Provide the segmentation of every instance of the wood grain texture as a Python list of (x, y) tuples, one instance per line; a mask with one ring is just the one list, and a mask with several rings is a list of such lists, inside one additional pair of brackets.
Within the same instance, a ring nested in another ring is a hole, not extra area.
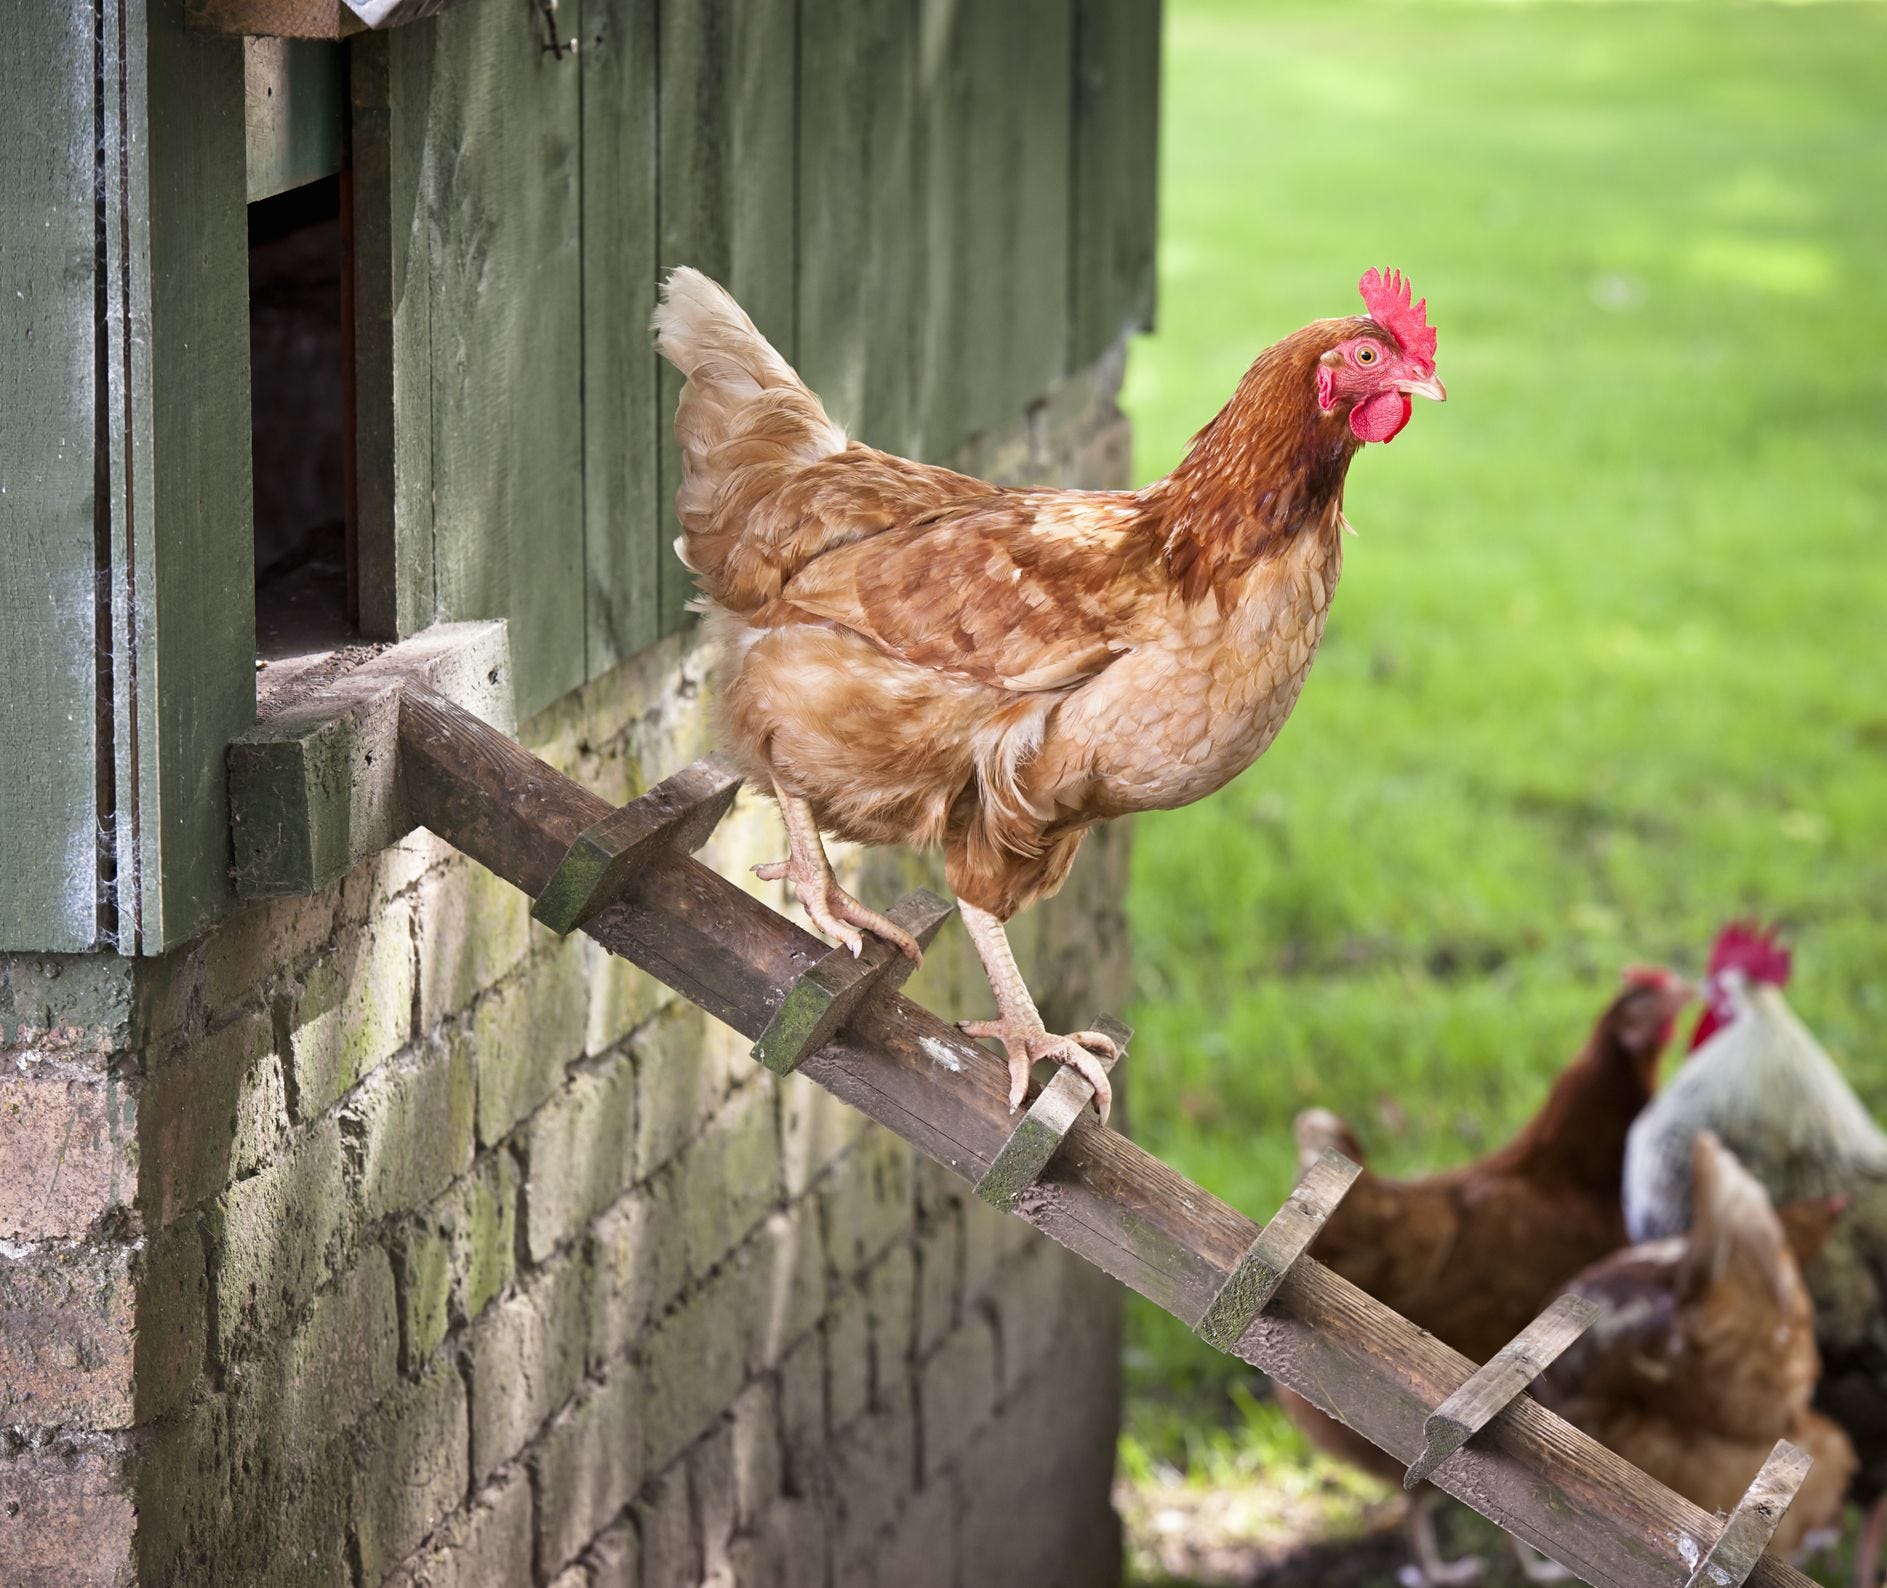
[[(1094, 1102), (1095, 1090), (1090, 1081), (1073, 1068), (1061, 1066), (1016, 1123), (1011, 1135), (973, 1187), (980, 1199), (1007, 1212), (1038, 1179), (1075, 1124)], [(1117, 1052), (1113, 1060), (1097, 1055), (1104, 1069), (1111, 1071), (1125, 1056), (1132, 1029), (1108, 1014), (1100, 1014), (1088, 1026), (1115, 1041)]]
[(343, 162), (346, 107), (346, 55), (338, 44), (284, 38), (253, 38), (244, 40), (244, 102), (248, 201), (253, 202), (340, 172)]
[(0, 949), (82, 950), (94, 944), (102, 927), (97, 818), (109, 788), (108, 716), (100, 721), (98, 658), (109, 628), (97, 596), (98, 545), (94, 509), (97, 430), (98, 285), (93, 194), (97, 86), (93, 69), (93, 5), (64, 4), (15, 8), (0, 72), (0, 202), (10, 290), (0, 294), (0, 408), (8, 417), (0, 452), (6, 490), (0, 497), (0, 606), (8, 615), (0, 625), (0, 768)]
[[(866, 998), (900, 988), (917, 966), (887, 940), (869, 935), (860, 954), (855, 956), (842, 945), (834, 947), (782, 992), (778, 1005), (751, 1051), (753, 1058), (777, 1075), (789, 1075), (834, 1037)], [(955, 906), (926, 889), (919, 888), (898, 901), (888, 913), (891, 920), (913, 936), (922, 948), (928, 948)]]
[(1152, 329), (1155, 298), (1161, 4), (1159, 0), (1081, 0), (1076, 9), (1074, 86), (1071, 367), (1080, 368), (1098, 358), (1127, 333)]
[(1434, 1471), (1512, 1402), (1572, 1344), (1600, 1315), (1597, 1304), (1582, 1296), (1567, 1294), (1557, 1297), (1538, 1317), (1483, 1365), (1425, 1420), (1423, 1453), (1406, 1469), (1404, 1488), (1412, 1491), (1430, 1479)]
[[(789, 362), (797, 357), (795, 96), (797, 45), (797, 8), (767, 0), (694, 0), (660, 7), (659, 227), (661, 267), (694, 264), (725, 285)], [(665, 634), (683, 626), (694, 583), (667, 545), (676, 531), (672, 505), (680, 477), (680, 458), (671, 433), (681, 377), (664, 363), (661, 374), (660, 507), (664, 550), (660, 573), (660, 627)]]
[(1813, 1464), (1809, 1453), (1785, 1440), (1778, 1441), (1711, 1548), (1688, 1578), (1684, 1588), (1737, 1588), (1753, 1580), (1752, 1573)]
[(1309, 1247), (1360, 1174), (1361, 1167), (1333, 1150), (1326, 1149), (1305, 1173), (1284, 1204), (1267, 1224), (1213, 1297), (1194, 1332), (1215, 1348), (1230, 1352), (1270, 1302), (1288, 1272)]
[(669, 418), (660, 407), (658, 362), (649, 333), (659, 274), (656, 209), (657, 149), (656, 7), (652, 0), (583, 0), (580, 55), (582, 114), (582, 323), (583, 515), (586, 571), (587, 673), (593, 678), (658, 638), (661, 571), (673, 535), (671, 507), (660, 491), (658, 445)]
[[(1436, 1475), (1437, 1485), (1601, 1588), (1676, 1588), (1688, 1575), (1683, 1554), (1718, 1533), (1713, 1519), (1530, 1400), (1520, 1400)], [(1259, 1232), (1252, 1222), (1116, 1133), (1084, 1117), (1016, 1211), (1031, 1224), (1193, 1326)], [(1420, 1454), (1423, 1419), (1472, 1373), (1471, 1363), (1306, 1256), (1292, 1265), (1269, 1308), (1238, 1342), (1237, 1355), (1292, 1387), (1404, 1463)], [(590, 934), (745, 1035), (758, 1037), (785, 987), (826, 952), (827, 946), (694, 860), (670, 856), (632, 880), (622, 900), (590, 923)], [(898, 994), (867, 1003), (850, 1026), (800, 1070), (969, 1182), (980, 1180), (1009, 1136), (1006, 1066), (921, 1007)], [(535, 895), (575, 836), (608, 811), (605, 803), (461, 713), (408, 696), (401, 725), (407, 784), (417, 818), (501, 876)], [(1763, 1588), (1812, 1588), (1807, 1577), (1765, 1555), (1748, 1578)]]
[(807, 13), (800, 40), (798, 249), (804, 268), (798, 282), (800, 372), (851, 437), (902, 455), (915, 455), (924, 443), (916, 422), (916, 327), (926, 266), (917, 190), (918, 123), (916, 97), (920, 10), (901, 0), (835, 0)]
[[(432, 242), (430, 291), (433, 544), (438, 613), (446, 619), (506, 617), (509, 624), (519, 714), (527, 717), (586, 679), (581, 383), (582, 313), (579, 209), (580, 57), (555, 58), (543, 48), (541, 19), (530, 5), (502, 3), (460, 6), (421, 26), (435, 35), (425, 155), (427, 228)], [(581, 30), (579, 6), (560, 9), (565, 26)]]

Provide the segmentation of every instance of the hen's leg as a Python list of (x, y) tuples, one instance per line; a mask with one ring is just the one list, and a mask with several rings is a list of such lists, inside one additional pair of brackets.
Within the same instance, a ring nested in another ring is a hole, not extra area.
[(1083, 1031), (1065, 1036), (1048, 1033), (1019, 971), (1000, 919), (964, 900), (959, 900), (959, 911), (993, 989), (999, 1013), (995, 1020), (958, 1022), (960, 1030), (974, 1038), (995, 1037), (1005, 1045), (1010, 1071), (1010, 1109), (1018, 1109), (1026, 1092), (1033, 1063), (1045, 1057), (1075, 1068), (1094, 1088), (1094, 1103), (1103, 1122), (1111, 1109), (1111, 1087), (1101, 1058), (1111, 1061), (1119, 1055), (1117, 1045), (1101, 1032)]
[(1398, 1573), (1398, 1580), (1409, 1588), (1454, 1588), (1478, 1582), (1484, 1574), (1484, 1561), (1478, 1556), (1467, 1556), (1451, 1562), (1443, 1559), (1435, 1530), (1435, 1512), (1443, 1499), (1437, 1491), (1423, 1488), (1411, 1503), (1408, 1514), (1407, 1529), (1414, 1561)]
[(921, 963), (922, 950), (913, 936), (879, 913), (869, 909), (838, 884), (827, 859), (814, 815), (806, 801), (781, 794), (778, 800), (789, 839), (789, 859), (755, 866), (753, 872), (764, 881), (791, 880), (801, 903), (815, 927), (847, 946), (855, 957), (863, 951), (859, 927), (889, 941), (910, 958)]
[(1509, 1542), (1522, 1573), (1529, 1583), (1559, 1583), (1574, 1580), (1575, 1573), (1535, 1550), (1519, 1539), (1510, 1537)]

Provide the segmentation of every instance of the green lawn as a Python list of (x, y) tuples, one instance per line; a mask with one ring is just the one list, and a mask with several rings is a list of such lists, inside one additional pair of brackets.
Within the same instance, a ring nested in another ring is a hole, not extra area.
[[(1257, 768), (1205, 805), (1139, 822), (1131, 903), (1138, 957), (1132, 1118), (1142, 1141), (1214, 1191), (1262, 1218), (1293, 1179), (1290, 1116), (1315, 1101), (1351, 1117), (1380, 1164), (1399, 1171), (1447, 1164), (1498, 1141), (1529, 1113), (1630, 960), (1696, 967), (1717, 924), (1737, 911), (1783, 917), (1799, 949), (1795, 1003), (1878, 1108), (1887, 1103), (1887, 236), (1887, 7), (1689, 3), (1340, 5), (1168, 0), (1159, 332), (1135, 347), (1126, 387), (1142, 478), (1167, 469), (1260, 347), (1312, 317), (1357, 311), (1353, 283), (1366, 265), (1400, 266), (1428, 298), (1451, 400), (1356, 461), (1345, 506), (1358, 529), (1321, 657), (1292, 724)], [(1233, 1365), (1139, 1305), (1132, 1321), (1129, 1469), (1240, 1467), (1240, 1450), (1265, 1446), (1272, 1467), (1303, 1459), (1259, 1409), (1232, 1410)]]

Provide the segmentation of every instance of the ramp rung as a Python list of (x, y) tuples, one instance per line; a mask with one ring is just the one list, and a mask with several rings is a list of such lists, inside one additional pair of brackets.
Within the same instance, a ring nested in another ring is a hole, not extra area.
[[(975, 1186), (978, 1197), (998, 1208), (1009, 1211), (1023, 1192), (1039, 1178), (1077, 1120), (1094, 1099), (1094, 1087), (1074, 1069), (1064, 1066), (1055, 1074), (1023, 1116)], [(1115, 1061), (1100, 1060), (1109, 1071), (1124, 1058), (1133, 1029), (1104, 1013), (1093, 1022), (1091, 1028), (1112, 1039), (1119, 1050)]]

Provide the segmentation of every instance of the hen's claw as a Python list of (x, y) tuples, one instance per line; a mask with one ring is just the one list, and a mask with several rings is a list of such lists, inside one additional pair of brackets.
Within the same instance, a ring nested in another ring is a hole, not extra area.
[(1074, 1069), (1093, 1087), (1096, 1112), (1104, 1124), (1111, 1109), (1112, 1094), (1106, 1066), (1119, 1058), (1119, 1046), (1101, 1031), (1085, 1030), (1066, 1035), (1051, 1034), (1040, 1024), (999, 1017), (995, 1019), (959, 1021), (958, 1029), (971, 1039), (996, 1038), (1005, 1047), (1010, 1073), (1009, 1107), (1012, 1113), (1019, 1109), (1028, 1087), (1034, 1063), (1045, 1058)]
[(922, 964), (922, 950), (915, 937), (878, 912), (870, 909), (844, 889), (828, 871), (796, 866), (793, 859), (754, 865), (752, 873), (764, 881), (790, 880), (794, 885), (796, 895), (814, 927), (847, 947), (855, 957), (862, 953), (863, 939), (857, 927), (890, 942), (915, 963)]

